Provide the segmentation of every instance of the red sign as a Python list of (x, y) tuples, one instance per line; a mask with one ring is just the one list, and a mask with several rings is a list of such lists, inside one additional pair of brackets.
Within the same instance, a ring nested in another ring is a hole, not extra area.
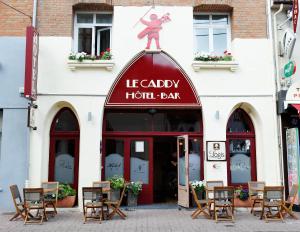
[(25, 75), (24, 92), (24, 96), (29, 99), (32, 100), (36, 100), (37, 94), (37, 87), (38, 65), (38, 46), (39, 42), (38, 37), (38, 32), (36, 31), (34, 27), (30, 26), (27, 27), (26, 36), (26, 45), (25, 66)]
[(134, 60), (131, 64), (127, 66), (123, 72), (119, 76), (115, 82), (107, 98), (106, 106), (111, 107), (129, 106), (142, 107), (161, 107), (165, 106), (170, 107), (201, 107), (195, 90), (188, 77), (180, 67), (173, 59), (163, 52), (157, 53), (149, 53), (141, 52)]
[(298, 0), (293, 0), (293, 29), (295, 34), (297, 29), (297, 24), (299, 11), (298, 4)]

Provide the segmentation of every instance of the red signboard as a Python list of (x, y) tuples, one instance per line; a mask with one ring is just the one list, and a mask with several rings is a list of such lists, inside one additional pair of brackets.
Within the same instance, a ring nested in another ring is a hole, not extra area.
[(147, 107), (151, 106), (158, 107), (201, 107), (195, 90), (191, 82), (187, 76), (177, 63), (169, 56), (165, 52), (155, 53), (148, 53), (142, 52), (129, 64), (119, 76), (111, 89), (106, 102), (106, 107), (117, 107), (124, 106)]
[(293, 0), (293, 29), (295, 34), (297, 29), (297, 24), (299, 11), (298, 0)]
[(36, 100), (37, 92), (37, 86), (38, 64), (38, 34), (34, 27), (30, 26), (27, 27), (26, 36), (26, 45), (25, 66), (25, 75), (24, 92), (24, 96), (29, 99), (32, 100)]

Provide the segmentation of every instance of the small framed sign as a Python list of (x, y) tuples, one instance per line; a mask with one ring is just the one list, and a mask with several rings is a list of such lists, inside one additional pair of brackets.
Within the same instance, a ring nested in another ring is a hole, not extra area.
[(226, 161), (226, 145), (225, 141), (207, 141), (206, 147), (207, 161)]

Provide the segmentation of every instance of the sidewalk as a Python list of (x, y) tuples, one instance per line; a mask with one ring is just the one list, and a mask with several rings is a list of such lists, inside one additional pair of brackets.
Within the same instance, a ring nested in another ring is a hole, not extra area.
[[(83, 215), (79, 211), (79, 209), (60, 210), (57, 216), (53, 218), (49, 216), (49, 220), (41, 225), (23, 225), (23, 221), (21, 220), (10, 222), (9, 219), (12, 215), (2, 214), (0, 216), (0, 231), (11, 231), (15, 232), (20, 231), (53, 231), (65, 232), (90, 231), (125, 232), (144, 232), (148, 231), (163, 232), (183, 231), (187, 232), (198, 231), (204, 232), (221, 231), (240, 231), (266, 232), (281, 231), (283, 232), (300, 231), (300, 220), (295, 220), (290, 218), (286, 218), (284, 223), (280, 222), (271, 222), (267, 223), (256, 216), (251, 215), (248, 211), (237, 209), (235, 223), (223, 222), (216, 223), (212, 220), (205, 219), (204, 216), (194, 220), (190, 217), (192, 210), (185, 210), (187, 209), (178, 210), (177, 207), (158, 206), (154, 206), (144, 207), (140, 207), (135, 211), (124, 211), (127, 215), (127, 219), (122, 221), (118, 216), (109, 221), (104, 221), (100, 224), (94, 221), (91, 221), (86, 224), (83, 224)], [(300, 213), (297, 214), (300, 219)]]

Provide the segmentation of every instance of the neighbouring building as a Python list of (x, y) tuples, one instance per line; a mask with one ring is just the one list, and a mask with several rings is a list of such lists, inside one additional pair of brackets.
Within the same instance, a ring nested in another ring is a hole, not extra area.
[(25, 181), (28, 177), (29, 169), (29, 130), (27, 127), (27, 111), (28, 101), (22, 97), (24, 82), (26, 35), (26, 26), (31, 25), (32, 6), (32, 0), (26, 0), (22, 1), (4, 1), (12, 7), (23, 12), (23, 14), (15, 10), (0, 2), (0, 93), (0, 202), (0, 212), (14, 210), (14, 206), (11, 197), (9, 186), (15, 184), (19, 186), (20, 190), (24, 187)]
[[(300, 85), (299, 70), (296, 70), (296, 66), (300, 62), (299, 27), (294, 10), (298, 12), (298, 1), (281, 1), (273, 0), (271, 5), (272, 21), (272, 32), (274, 44), (275, 70), (276, 87), (278, 102), (277, 106), (278, 122), (279, 122), (278, 126), (279, 134), (281, 138), (280, 143), (281, 165), (286, 193), (287, 196), (293, 184), (299, 184), (300, 179), (299, 158), (299, 146), (300, 110)], [(299, 207), (299, 202), (297, 199), (296, 203)]]
[[(29, 181), (31, 186), (39, 186), (43, 180), (54, 180), (69, 183), (81, 193), (81, 186), (91, 186), (93, 181), (107, 179), (115, 174), (123, 176), (128, 180), (143, 182), (143, 190), (140, 196), (140, 203), (163, 202), (169, 200), (178, 200), (182, 206), (188, 206), (187, 180), (222, 180), (229, 185), (246, 185), (249, 180), (263, 180), (269, 185), (281, 184), (281, 169), (278, 142), (276, 107), (276, 88), (274, 80), (273, 50), (269, 27), (269, 1), (218, 0), (154, 1), (155, 6), (149, 1), (62, 0), (58, 1), (45, 0), (38, 3), (39, 60), (38, 95), (34, 119), (37, 130), (30, 132), (30, 152)], [(114, 56), (107, 60), (87, 60), (77, 52), (84, 52), (92, 56)], [(215, 56), (222, 56), (222, 60), (217, 62)], [(178, 196), (172, 194), (177, 191), (177, 175), (178, 179)]]

